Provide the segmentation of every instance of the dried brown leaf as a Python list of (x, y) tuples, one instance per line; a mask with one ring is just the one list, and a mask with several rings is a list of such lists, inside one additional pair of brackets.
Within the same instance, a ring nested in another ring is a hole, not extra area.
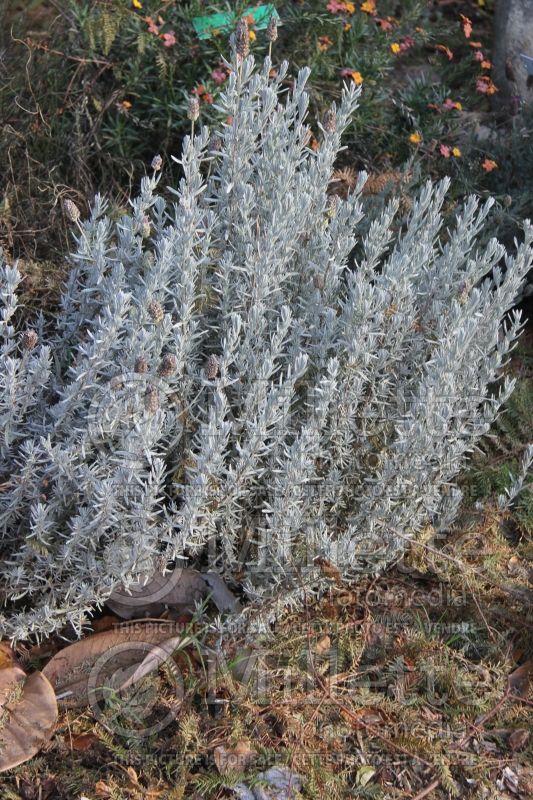
[(219, 746), (214, 749), (214, 760), (220, 775), (244, 771), (256, 753), (250, 747), (249, 741), (239, 741), (234, 748), (228, 748), (224, 746)]
[(17, 665), (17, 661), (15, 653), (9, 643), (10, 642), (0, 641), (0, 670), (3, 669), (12, 667)]
[(510, 689), (513, 694), (519, 697), (527, 698), (532, 675), (533, 675), (533, 660), (528, 660), (523, 664), (511, 673), (508, 679)]
[(515, 751), (523, 749), (527, 744), (529, 740), (530, 734), (527, 729), (517, 729), (510, 734), (509, 739), (509, 743), (511, 750)]
[(156, 622), (140, 621), (135, 623), (125, 624), (108, 631), (90, 636), (75, 643), (58, 652), (44, 668), (43, 673), (50, 681), (56, 691), (57, 699), (71, 707), (78, 707), (86, 705), (90, 702), (90, 693), (107, 686), (118, 692), (148, 655), (152, 653), (153, 647), (180, 634), (180, 626), (172, 622)]
[(0, 671), (0, 772), (10, 769), (32, 758), (50, 738), (55, 728), (58, 712), (54, 690), (45, 676), (39, 672), (35, 672), (28, 676), (17, 666), (5, 668)]
[(199, 572), (191, 569), (176, 569), (165, 573), (157, 572), (151, 576), (147, 576), (125, 589), (121, 587), (115, 591), (106, 602), (107, 606), (122, 619), (130, 619), (145, 616), (157, 617), (168, 607), (181, 610), (194, 610), (195, 603), (203, 601), (208, 592), (206, 585)]
[(65, 736), (65, 743), (73, 750), (80, 751), (84, 751), (89, 749), (98, 743), (98, 737), (91, 733), (86, 734), (81, 734), (71, 737), (69, 735)]

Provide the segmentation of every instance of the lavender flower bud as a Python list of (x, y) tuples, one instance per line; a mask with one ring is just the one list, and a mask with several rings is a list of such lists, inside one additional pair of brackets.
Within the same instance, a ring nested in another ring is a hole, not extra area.
[(331, 134), (335, 133), (336, 129), (336, 112), (334, 106), (333, 106), (325, 112), (322, 123), (323, 128), (326, 133)]
[(163, 358), (160, 364), (158, 371), (158, 375), (162, 377), (168, 377), (172, 375), (176, 370), (177, 366), (177, 360), (175, 355), (171, 354), (166, 354)]
[(160, 171), (162, 167), (163, 161), (162, 157), (158, 154), (153, 157), (151, 164), (152, 169), (155, 171)]
[(223, 143), (221, 137), (218, 135), (213, 133), (210, 137), (208, 144), (208, 150), (211, 152), (218, 152), (222, 150), (222, 145)]
[(31, 351), (38, 345), (39, 339), (36, 331), (32, 329), (28, 329), (22, 334), (21, 341), (22, 348), (27, 351)]
[(143, 238), (147, 238), (150, 236), (151, 230), (151, 225), (150, 220), (148, 216), (144, 215), (143, 220), (141, 227), (141, 233)]
[(207, 362), (206, 374), (208, 379), (211, 380), (217, 377), (219, 370), (219, 361), (216, 355), (211, 354)]
[(276, 16), (271, 16), (266, 31), (266, 37), (268, 41), (273, 42), (277, 41), (278, 35), (278, 25)]
[(146, 390), (144, 397), (144, 404), (145, 410), (151, 413), (155, 413), (159, 407), (159, 399), (157, 389), (153, 385), (149, 385)]
[(157, 301), (151, 301), (148, 305), (147, 310), (150, 316), (154, 322), (159, 323), (164, 319), (164, 311), (162, 305)]
[(198, 98), (194, 96), (190, 96), (188, 102), (188, 106), (187, 117), (193, 122), (197, 120), (199, 116), (200, 107)]
[(63, 201), (63, 208), (68, 219), (73, 222), (77, 222), (80, 217), (80, 212), (76, 204), (68, 198)]
[(338, 195), (330, 195), (328, 199), (327, 208), (327, 216), (330, 218), (334, 218), (336, 215), (340, 204), (340, 200)]
[(146, 360), (143, 356), (140, 356), (136, 359), (134, 367), (134, 371), (139, 374), (145, 374), (148, 370), (148, 364)]
[(244, 19), (239, 19), (235, 33), (235, 50), (239, 59), (242, 60), (249, 54), (249, 30), (247, 21)]

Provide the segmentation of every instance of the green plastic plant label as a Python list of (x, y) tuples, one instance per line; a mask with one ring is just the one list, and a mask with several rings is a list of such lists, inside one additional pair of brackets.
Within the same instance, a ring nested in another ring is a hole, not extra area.
[[(211, 38), (219, 33), (225, 33), (231, 30), (235, 25), (238, 16), (233, 12), (225, 12), (206, 16), (193, 18), (193, 26), (196, 33), (200, 39), (207, 39)], [(258, 30), (267, 28), (269, 22), (271, 17), (275, 17), (279, 23), (280, 19), (279, 15), (275, 8), (272, 4), (268, 4), (246, 9), (241, 16), (244, 18), (248, 17), (253, 19), (253, 27)]]

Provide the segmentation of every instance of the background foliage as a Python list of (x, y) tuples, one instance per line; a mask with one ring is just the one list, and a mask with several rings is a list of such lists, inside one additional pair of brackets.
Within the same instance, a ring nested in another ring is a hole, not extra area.
[[(3, 245), (15, 254), (42, 260), (69, 248), (60, 200), (68, 195), (84, 208), (96, 191), (105, 191), (119, 210), (156, 152), (164, 154), (168, 169), (174, 169), (169, 156), (180, 151), (180, 138), (187, 129), (186, 106), (192, 92), (200, 98), (202, 123), (217, 117), (216, 99), (226, 80), (221, 58), (228, 53), (226, 34), (200, 41), (193, 30), (191, 18), (227, 8), (240, 15), (248, 4), (236, 1), (218, 5), (197, 0), (187, 3), (165, 0), (40, 0), (4, 8), (0, 86), (0, 115), (4, 121), (0, 165), (5, 180), (0, 201)], [(364, 89), (360, 111), (347, 136), (342, 179), (349, 182), (362, 167), (376, 179), (367, 189), (379, 193), (388, 185), (412, 186), (430, 177), (452, 176), (456, 198), (472, 191), (495, 194), (501, 203), (496, 221), (504, 234), (512, 230), (518, 217), (530, 214), (524, 178), (533, 177), (530, 137), (532, 113), (516, 107), (497, 117), (490, 109), (491, 3), (377, 0), (350, 3), (337, 0), (281, 0), (276, 5), (282, 21), (273, 51), (274, 64), (289, 57), (292, 73), (307, 63), (312, 69), (311, 110), (318, 116), (340, 92), (343, 81), (362, 82)], [(265, 31), (253, 31), (252, 51), (260, 58), (268, 49)]]

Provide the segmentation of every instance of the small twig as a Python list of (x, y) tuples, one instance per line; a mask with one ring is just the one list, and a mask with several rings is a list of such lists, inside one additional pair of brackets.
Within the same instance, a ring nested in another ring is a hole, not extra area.
[(52, 55), (56, 55), (69, 60), (78, 62), (81, 64), (91, 64), (104, 65), (107, 67), (112, 67), (114, 63), (101, 59), (89, 58), (70, 55), (64, 52), (50, 48), (44, 43), (40, 43), (29, 40), (24, 40), (12, 37), (13, 41), (24, 45), (29, 49), (41, 50)]
[(436, 789), (437, 789), (440, 784), (440, 778), (436, 778), (422, 790), (413, 797), (412, 800), (421, 800), (426, 797)]

